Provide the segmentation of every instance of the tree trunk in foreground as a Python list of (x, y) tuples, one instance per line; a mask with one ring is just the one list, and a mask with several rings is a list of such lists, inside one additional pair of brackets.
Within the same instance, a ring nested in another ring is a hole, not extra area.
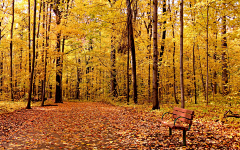
[[(55, 103), (63, 103), (62, 96), (62, 61), (61, 56), (58, 56), (56, 62), (56, 84), (55, 99)], [(55, 6), (56, 4), (57, 6), (58, 7), (54, 7), (54, 9), (53, 9), (56, 16), (56, 21), (57, 27), (59, 27), (61, 23), (61, 11), (59, 10), (60, 0), (56, 0)], [(62, 55), (60, 54), (61, 50), (61, 31), (56, 31), (58, 32), (57, 35), (57, 42), (56, 49), (58, 53), (58, 55)]]
[(29, 95), (28, 99), (28, 103), (26, 109), (31, 109), (31, 100), (32, 88), (33, 78), (34, 72), (35, 56), (35, 44), (36, 38), (35, 40), (36, 36), (35, 38), (36, 32), (36, 0), (34, 0), (34, 15), (33, 30), (33, 50), (32, 65), (31, 75), (30, 79), (29, 92), (28, 97)]
[(158, 21), (157, 10), (158, 0), (153, 0), (153, 108), (152, 108), (153, 110), (161, 108), (159, 107), (158, 94), (158, 77), (157, 79), (158, 73), (158, 53), (157, 36), (157, 19)]
[(133, 96), (134, 102), (136, 105), (138, 101), (137, 100), (137, 88), (136, 71), (136, 60), (135, 49), (134, 38), (133, 33), (132, 16), (132, 12), (130, 0), (127, 0), (127, 8), (128, 24), (128, 28), (129, 26), (128, 30), (130, 42), (130, 46), (132, 59), (132, 70), (133, 86)]
[(184, 92), (184, 85), (183, 72), (184, 74), (183, 69), (183, 0), (181, 0), (180, 7), (180, 79), (181, 95), (181, 108), (184, 108), (185, 107)]
[(16, 0), (13, 0), (12, 3), (12, 18), (11, 29), (11, 33), (10, 37), (11, 35), (10, 39), (11, 37), (10, 46), (10, 98), (13, 102), (14, 99), (13, 98), (13, 83), (12, 85), (13, 79), (12, 81), (13, 75), (13, 35), (14, 19), (14, 1)]

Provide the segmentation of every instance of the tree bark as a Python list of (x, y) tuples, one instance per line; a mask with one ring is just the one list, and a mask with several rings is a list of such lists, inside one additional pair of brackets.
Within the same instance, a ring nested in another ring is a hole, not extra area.
[[(129, 63), (130, 59), (129, 61), (130, 55), (130, 49), (129, 51), (130, 47), (130, 40), (129, 31), (128, 34), (128, 45), (127, 50), (128, 48), (127, 57), (127, 104), (129, 104), (129, 90), (130, 92), (129, 87)], [(127, 29), (129, 29), (129, 24), (127, 20)]]
[(29, 75), (31, 72), (31, 22), (30, 9), (31, 9), (30, 6), (30, 0), (28, 0), (28, 42), (29, 56)]
[(159, 107), (158, 94), (158, 76), (157, 78), (158, 74), (158, 53), (157, 36), (157, 20), (158, 22), (157, 10), (158, 0), (153, 0), (153, 108), (152, 108), (153, 110), (161, 108)]
[(138, 100), (137, 102), (137, 88), (136, 71), (136, 59), (135, 48), (134, 39), (133, 32), (132, 17), (132, 13), (131, 4), (130, 0), (127, 0), (127, 10), (128, 22), (129, 26), (128, 30), (129, 34), (130, 44), (132, 64), (132, 72), (133, 88), (133, 99), (135, 104), (137, 104)]
[(209, 6), (207, 1), (207, 23), (206, 28), (207, 32), (206, 43), (206, 51), (207, 49), (206, 56), (207, 54), (206, 58), (207, 64), (207, 69), (206, 67), (207, 71), (206, 88), (206, 94), (207, 106), (208, 104), (208, 88), (209, 80), (208, 82), (209, 78), (209, 71), (208, 67), (209, 69), (208, 55), (209, 51), (208, 53), (208, 24), (209, 18), (208, 20), (209, 15), (208, 11), (209, 13)]
[(202, 67), (201, 62), (200, 52), (199, 45), (197, 45), (199, 54), (199, 67), (202, 84), (203, 89), (202, 93), (204, 94), (205, 101), (206, 99), (206, 88), (205, 90), (206, 87), (204, 83), (204, 78), (203, 73), (202, 69), (203, 71)]
[(185, 108), (184, 92), (184, 83), (183, 72), (184, 74), (183, 65), (183, 25), (184, 27), (183, 18), (183, 0), (181, 0), (180, 5), (180, 79), (181, 95), (181, 108)]
[[(3, 72), (3, 52), (0, 53), (1, 54), (0, 61), (0, 92), (2, 96), (2, 92), (3, 80), (2, 76)], [(2, 32), (2, 26), (3, 16), (0, 21), (0, 44), (1, 46)], [(4, 7), (4, 2), (3, 5)]]
[(28, 101), (26, 109), (31, 109), (31, 100), (32, 88), (33, 78), (34, 72), (35, 56), (35, 49), (36, 33), (36, 5), (37, 1), (35, 0), (34, 1), (34, 15), (33, 30), (33, 53), (32, 64), (32, 68), (30, 82), (29, 88)]
[[(173, 93), (176, 105), (177, 104), (179, 104), (177, 97), (176, 90), (176, 73), (175, 60), (176, 44), (175, 39), (173, 42), (173, 75), (174, 79), (173, 84), (173, 89), (174, 87)], [(173, 18), (175, 14), (174, 11), (172, 16), (170, 16), (170, 21), (174, 21), (172, 23), (172, 34), (174, 40), (175, 38), (175, 31), (174, 26), (175, 22), (175, 18)], [(174, 0), (172, 2), (172, 6), (174, 9)], [(170, 9), (170, 13), (171, 13), (171, 9)], [(169, 7), (170, 8), (170, 5)]]
[(165, 42), (166, 36), (166, 20), (165, 15), (166, 17), (166, 0), (163, 0), (163, 9), (162, 13), (164, 13), (162, 15), (164, 19), (163, 24), (162, 39), (161, 45), (161, 49), (159, 59), (160, 63), (162, 61), (162, 57), (164, 53)]
[(147, 11), (148, 17), (148, 22), (145, 22), (144, 20), (146, 31), (147, 29), (148, 40), (149, 44), (147, 45), (148, 53), (148, 57), (147, 55), (148, 61), (148, 103), (152, 102), (151, 101), (151, 74), (150, 76), (151, 72), (151, 62), (150, 64), (151, 58), (151, 51), (152, 43), (151, 45), (152, 35), (152, 19), (151, 14), (152, 16), (152, 10), (151, 12), (152, 8), (151, 9), (152, 5), (152, 1), (150, 0), (150, 2), (148, 4), (149, 8), (150, 6), (148, 13)]
[(11, 32), (10, 39), (11, 37), (10, 46), (10, 98), (13, 102), (14, 99), (13, 98), (13, 83), (12, 85), (13, 79), (12, 80), (13, 76), (13, 35), (14, 19), (14, 5), (15, 1), (14, 3), (15, 0), (13, 0), (12, 3), (12, 19), (11, 28)]
[[(49, 48), (49, 36), (50, 30), (51, 18), (51, 5), (49, 5), (50, 6), (49, 10), (50, 8), (49, 14), (48, 13), (48, 4), (46, 4), (44, 1), (44, 5), (47, 5), (47, 8), (46, 14), (47, 14), (46, 18), (45, 23), (46, 21), (45, 26), (45, 50), (44, 65), (44, 77), (43, 81), (42, 94), (42, 101), (41, 106), (44, 106), (45, 97), (46, 89), (46, 81), (47, 67), (48, 62), (47, 64), (48, 53), (47, 51)], [(47, 16), (49, 15), (49, 22), (48, 19), (47, 21), (48, 17)]]
[(111, 39), (111, 64), (112, 62), (111, 69), (111, 91), (113, 96), (116, 97), (117, 97), (117, 82), (116, 78), (117, 72), (115, 67), (116, 61), (116, 47), (115, 49), (116, 42), (115, 44), (116, 39), (114, 34), (115, 34), (114, 24), (113, 22), (112, 27), (113, 33)]
[[(192, 61), (193, 65), (193, 75), (194, 89), (194, 97), (195, 101), (194, 99), (195, 104), (197, 104), (197, 87), (196, 80), (196, 76), (195, 61), (196, 63), (195, 59), (196, 61), (195, 57), (196, 59), (195, 54), (195, 44), (196, 36), (194, 35), (193, 44), (193, 50), (192, 48), (193, 55), (193, 63)], [(193, 15), (191, 10), (191, 12), (192, 20), (194, 28), (194, 34), (195, 34), (195, 28), (196, 24), (195, 19), (195, 11)], [(192, 4), (190, 2), (190, 8), (192, 8)], [(194, 3), (196, 3), (195, 0)]]
[[(62, 66), (61, 62), (62, 64), (61, 56), (59, 56), (58, 56), (56, 60), (56, 67), (57, 71), (56, 72), (56, 84), (55, 99), (55, 103), (63, 103), (62, 96), (62, 79), (61, 81), (62, 77)], [(59, 27), (61, 23), (61, 17), (62, 19), (61, 12), (62, 11), (60, 11), (58, 6), (60, 5), (60, 0), (58, 0), (54, 1), (56, 2), (53, 11), (54, 9), (54, 12), (56, 16), (56, 21), (57, 27)], [(60, 55), (61, 51), (61, 31), (57, 31), (57, 40), (56, 49), (59, 54)]]
[[(217, 77), (217, 73), (215, 68), (214, 70), (213, 77), (214, 80), (212, 81), (214, 82), (213, 85), (213, 94), (217, 94), (217, 82), (216, 81)], [(217, 33), (218, 35), (217, 30), (215, 34), (216, 36), (215, 42), (216, 40), (215, 45), (215, 46), (213, 58), (215, 63), (216, 63), (217, 59), (217, 51), (216, 53), (217, 49)]]
[[(81, 81), (81, 76), (80, 78), (81, 74), (81, 70), (79, 66), (77, 66), (77, 84), (76, 91), (77, 89), (76, 95), (76, 99), (80, 99), (80, 92), (79, 85)], [(81, 63), (80, 58), (78, 58), (77, 61), (77, 62), (80, 66)]]
[(223, 36), (222, 41), (222, 90), (223, 96), (224, 96), (228, 95), (229, 91), (228, 90), (228, 74), (227, 67), (228, 69), (227, 60), (227, 39), (226, 35), (227, 33), (226, 26), (227, 28), (226, 23), (226, 15), (224, 11), (225, 11), (226, 7), (226, 1), (224, 1), (223, 4), (223, 10), (224, 14), (222, 18), (222, 38)]

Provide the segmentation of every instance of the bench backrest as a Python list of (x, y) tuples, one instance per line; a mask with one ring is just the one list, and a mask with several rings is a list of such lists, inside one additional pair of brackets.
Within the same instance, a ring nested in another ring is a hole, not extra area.
[[(181, 108), (178, 107), (174, 107), (173, 114), (173, 116), (176, 120), (176, 118), (181, 117), (177, 120), (182, 120), (180, 121), (185, 122), (189, 124), (192, 124), (192, 122), (194, 115), (194, 111)], [(180, 118), (183, 117), (185, 118)]]

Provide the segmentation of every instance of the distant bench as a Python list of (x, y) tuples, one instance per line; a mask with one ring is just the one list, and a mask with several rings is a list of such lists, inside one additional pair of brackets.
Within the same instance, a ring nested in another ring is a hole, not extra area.
[[(175, 107), (174, 108), (172, 113), (168, 112), (167, 112), (163, 114), (161, 119), (160, 122), (165, 125), (169, 127), (169, 135), (172, 135), (172, 129), (184, 130), (183, 131), (183, 146), (186, 146), (186, 131), (189, 131), (191, 127), (193, 118), (194, 116), (194, 111), (181, 108)], [(165, 120), (163, 119), (166, 114), (172, 114), (172, 119), (170, 120)], [(170, 121), (173, 120), (174, 118), (174, 121)]]

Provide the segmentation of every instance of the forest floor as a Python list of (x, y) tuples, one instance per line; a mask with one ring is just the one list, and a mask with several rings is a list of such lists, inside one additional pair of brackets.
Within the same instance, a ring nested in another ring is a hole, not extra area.
[(29, 110), (23, 109), (9, 113), (0, 114), (0, 149), (186, 149), (240, 149), (240, 131), (239, 127), (231, 127), (219, 121), (201, 121), (201, 118), (195, 118), (191, 130), (187, 132), (187, 146), (182, 148), (182, 131), (177, 130), (173, 130), (173, 135), (169, 136), (168, 128), (160, 124), (158, 120), (162, 117), (154, 111), (143, 111), (136, 108), (115, 106), (103, 103), (95, 102), (64, 102), (63, 104), (41, 107), (34, 107)]

